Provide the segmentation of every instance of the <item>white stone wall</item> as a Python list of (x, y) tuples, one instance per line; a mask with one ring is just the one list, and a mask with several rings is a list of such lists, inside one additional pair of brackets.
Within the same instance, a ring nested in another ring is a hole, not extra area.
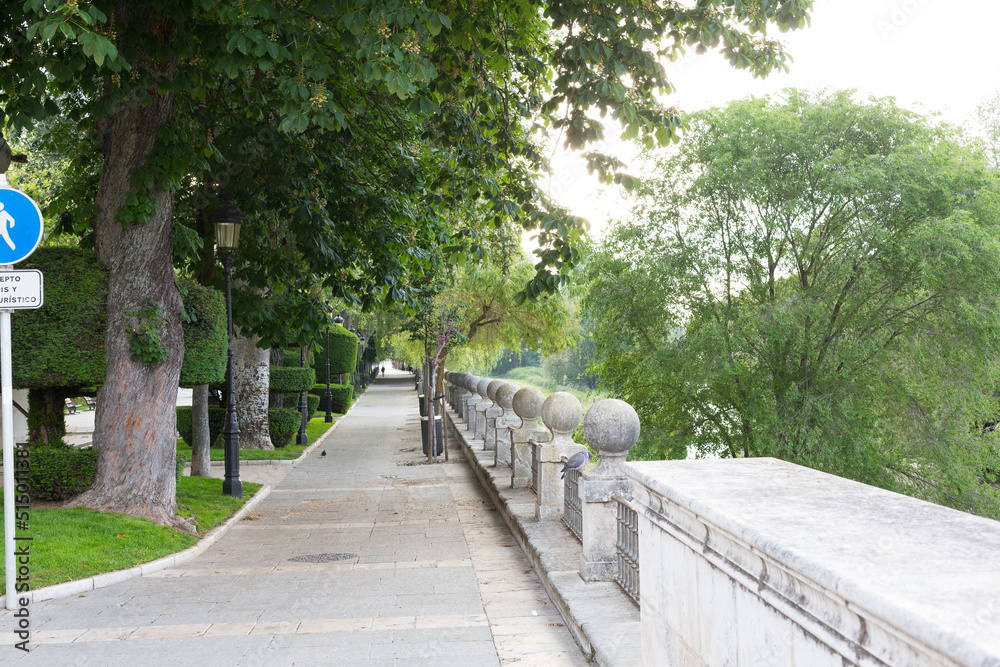
[(644, 462), (622, 466), (633, 483), (634, 504), (639, 508), (643, 664), (700, 667), (891, 665), (908, 666), (957, 665), (992, 667), (1000, 665), (1000, 523), (959, 512), (772, 459)]

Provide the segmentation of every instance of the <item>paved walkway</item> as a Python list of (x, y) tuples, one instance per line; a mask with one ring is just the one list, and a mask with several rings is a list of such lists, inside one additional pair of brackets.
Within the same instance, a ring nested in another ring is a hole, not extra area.
[(585, 660), (510, 533), (489, 503), (464, 459), (436, 465), (421, 464), (419, 420), (411, 375), (387, 372), (386, 378), (378, 380), (350, 411), (323, 447), (292, 468), (256, 510), (201, 556), (178, 567), (69, 598), (31, 604), (32, 651), (26, 655), (13, 647), (11, 611), (0, 615), (0, 663), (47, 666), (122, 665), (341, 665), (404, 666), (585, 665)]

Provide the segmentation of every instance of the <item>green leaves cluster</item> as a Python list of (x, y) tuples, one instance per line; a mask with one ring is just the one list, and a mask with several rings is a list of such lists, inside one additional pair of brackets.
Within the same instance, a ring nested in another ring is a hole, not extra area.
[(162, 309), (148, 298), (142, 307), (126, 312), (135, 319), (136, 323), (129, 326), (130, 335), (130, 350), (132, 354), (132, 359), (150, 365), (162, 362), (169, 358), (169, 351), (162, 343), (160, 331), (166, 321)]
[(640, 182), (634, 222), (619, 224), (590, 267), (594, 280), (587, 304), (593, 316), (601, 382), (637, 407), (647, 434), (639, 450), (647, 456), (773, 456), (984, 514), (1000, 515), (994, 483), (1000, 452), (989, 428), (998, 412), (996, 359), (1000, 353), (998, 183), (980, 155), (962, 145), (952, 129), (935, 126), (885, 100), (856, 101), (849, 92), (814, 95), (788, 90), (782, 99), (748, 99), (692, 116), (687, 140), (676, 150), (651, 156), (657, 176)]

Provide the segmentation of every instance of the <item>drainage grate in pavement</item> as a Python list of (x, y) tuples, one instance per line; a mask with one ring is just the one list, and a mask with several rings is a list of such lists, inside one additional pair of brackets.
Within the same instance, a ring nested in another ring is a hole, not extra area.
[(358, 558), (358, 554), (342, 553), (323, 553), (321, 554), (305, 555), (293, 557), (287, 560), (293, 562), (320, 563), (335, 562), (349, 560)]

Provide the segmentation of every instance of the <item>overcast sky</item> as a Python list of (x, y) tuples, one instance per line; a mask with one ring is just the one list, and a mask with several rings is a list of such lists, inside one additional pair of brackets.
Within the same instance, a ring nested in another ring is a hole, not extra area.
[[(830, 89), (853, 88), (866, 95), (895, 96), (900, 104), (923, 112), (939, 111), (947, 121), (961, 124), (971, 115), (976, 105), (1000, 87), (1000, 3), (995, 0), (816, 0), (810, 27), (784, 34), (774, 31), (794, 59), (788, 73), (776, 73), (761, 81), (744, 72), (733, 70), (719, 55), (689, 56), (667, 70), (678, 91), (664, 101), (688, 112), (752, 95), (763, 96), (785, 88)], [(622, 206), (613, 194), (600, 195), (595, 180), (588, 175), (578, 156), (557, 154), (553, 162), (555, 174), (550, 183), (551, 194), (577, 214), (589, 218), (597, 235)]]

